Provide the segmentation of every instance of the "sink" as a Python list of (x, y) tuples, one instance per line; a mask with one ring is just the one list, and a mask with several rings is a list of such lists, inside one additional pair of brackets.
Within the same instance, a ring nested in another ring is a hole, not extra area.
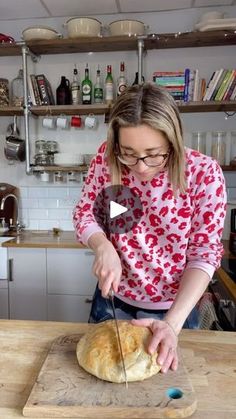
[(8, 237), (10, 236), (6, 237), (8, 236), (0, 236), (0, 248), (3, 242), (4, 243), (5, 242), (13, 239), (13, 237)]

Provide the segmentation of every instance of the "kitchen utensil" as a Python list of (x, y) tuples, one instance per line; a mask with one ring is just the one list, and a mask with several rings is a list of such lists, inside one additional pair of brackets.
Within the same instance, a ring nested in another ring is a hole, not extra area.
[(86, 116), (84, 123), (85, 127), (91, 129), (95, 129), (97, 125), (97, 118), (92, 114), (88, 114), (90, 115)]
[(109, 25), (110, 34), (113, 36), (120, 36), (125, 35), (129, 36), (136, 35), (141, 35), (145, 34), (145, 26), (143, 22), (136, 20), (131, 20), (125, 19), (127, 20), (119, 20), (111, 22)]
[(128, 384), (126, 370), (125, 365), (123, 352), (122, 347), (119, 330), (118, 323), (115, 310), (114, 299), (114, 293), (112, 289), (111, 289), (109, 293), (109, 298), (111, 302), (112, 307), (113, 315), (115, 322), (117, 335), (117, 339), (122, 365), (123, 370), (124, 374), (126, 388), (128, 389)]
[(232, 18), (228, 19), (213, 19), (206, 21), (202, 21), (196, 24), (195, 27), (198, 30), (203, 32), (204, 31), (212, 31), (219, 29), (223, 30), (232, 29), (232, 30), (236, 28), (236, 18)]
[(22, 35), (22, 36), (25, 41), (40, 40), (46, 40), (55, 39), (61, 37), (61, 35), (57, 31), (52, 28), (45, 26), (33, 26), (27, 28), (23, 30)]
[[(181, 418), (191, 416), (197, 405), (196, 396), (186, 371), (180, 351), (178, 371), (170, 371), (166, 374), (158, 374), (144, 381), (129, 383), (129, 390), (120, 384), (110, 383), (99, 379), (89, 374), (79, 366), (76, 355), (76, 345), (82, 335), (76, 334), (57, 338), (53, 343), (40, 370), (28, 399), (23, 409), (23, 415), (29, 417), (57, 417), (110, 418), (166, 418), (170, 417)], [(194, 356), (192, 362), (196, 362)]]
[(20, 131), (17, 125), (17, 117), (15, 114), (13, 118), (13, 123), (9, 124), (7, 128), (7, 134), (8, 136), (12, 136), (19, 137), (20, 135)]
[(96, 19), (92, 18), (84, 17), (73, 17), (68, 20), (64, 25), (67, 29), (69, 38), (85, 37), (100, 36), (101, 34), (101, 22)]
[(5, 157), (10, 160), (14, 160), (23, 161), (25, 160), (26, 154), (25, 140), (20, 139), (14, 136), (8, 136), (5, 143), (4, 150)]

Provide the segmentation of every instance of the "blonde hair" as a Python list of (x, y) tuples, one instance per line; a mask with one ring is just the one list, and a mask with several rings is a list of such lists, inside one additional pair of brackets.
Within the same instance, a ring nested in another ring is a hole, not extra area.
[(171, 150), (167, 165), (169, 179), (174, 191), (179, 188), (182, 193), (186, 190), (185, 167), (185, 153), (184, 149), (182, 124), (177, 106), (173, 98), (165, 89), (153, 83), (149, 82), (141, 85), (136, 85), (128, 88), (118, 99), (115, 103), (111, 111), (108, 129), (107, 146), (107, 157), (113, 184), (121, 184), (122, 165), (117, 158), (116, 153), (119, 140), (119, 131), (120, 127), (135, 127), (144, 124), (162, 133), (170, 143)]

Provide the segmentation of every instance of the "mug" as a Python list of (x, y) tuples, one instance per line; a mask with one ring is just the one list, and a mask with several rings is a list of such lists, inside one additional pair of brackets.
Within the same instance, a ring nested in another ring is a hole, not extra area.
[(71, 127), (75, 127), (78, 128), (82, 126), (82, 118), (79, 116), (72, 116), (71, 119)]
[(53, 129), (55, 126), (55, 121), (53, 117), (46, 116), (45, 118), (44, 116), (42, 123), (43, 127), (50, 129)]
[(43, 171), (41, 172), (40, 173), (40, 180), (44, 182), (49, 182), (50, 178), (50, 176), (48, 172), (44, 171)]
[(97, 120), (95, 116), (93, 114), (89, 114), (85, 119), (85, 127), (90, 128), (88, 129), (93, 129), (95, 128), (97, 124)]
[(57, 127), (63, 129), (67, 129), (68, 127), (68, 118), (65, 116), (59, 116), (56, 121), (56, 123)]

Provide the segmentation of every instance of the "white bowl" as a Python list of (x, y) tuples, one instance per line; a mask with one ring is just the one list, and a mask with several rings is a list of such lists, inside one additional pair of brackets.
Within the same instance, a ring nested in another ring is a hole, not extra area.
[(223, 12), (215, 11), (211, 11), (213, 12), (208, 12), (202, 15), (201, 18), (200, 22), (204, 22), (205, 23), (210, 20), (220, 19), (224, 18), (224, 14)]
[(57, 31), (49, 27), (43, 26), (37, 26), (33, 27), (29, 27), (24, 30), (23, 29), (22, 36), (25, 41), (40, 40), (46, 40), (55, 39), (61, 36)]
[(130, 36), (141, 35), (145, 34), (145, 26), (143, 22), (135, 20), (116, 20), (118, 21), (111, 22), (109, 25), (110, 32), (111, 36), (120, 36), (125, 35)]
[(73, 17), (68, 20), (68, 21), (63, 25), (67, 27), (68, 35), (69, 38), (86, 37), (96, 37), (101, 35), (101, 22), (96, 19), (92, 18), (82, 17)]

